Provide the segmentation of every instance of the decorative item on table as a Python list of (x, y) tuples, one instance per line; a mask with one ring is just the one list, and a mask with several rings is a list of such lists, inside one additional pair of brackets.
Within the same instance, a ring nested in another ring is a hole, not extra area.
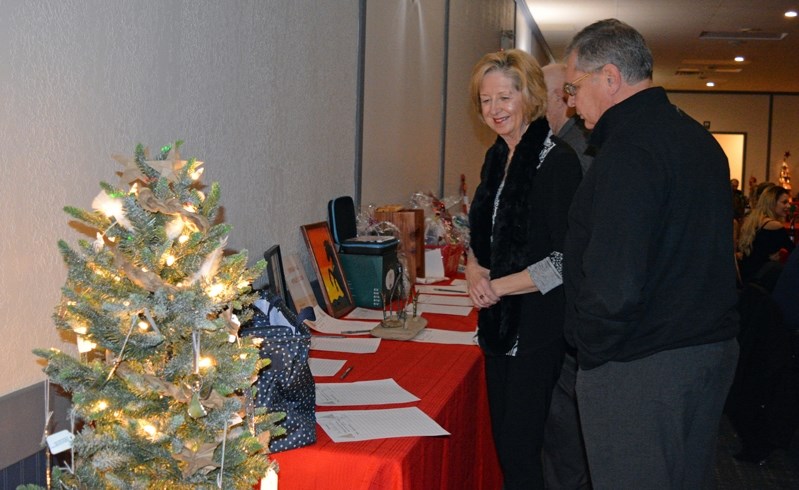
[[(464, 214), (462, 206), (463, 201), (462, 197), (448, 197), (440, 199), (428, 193), (415, 193), (411, 201), (425, 212), (425, 246), (426, 250), (439, 249), (445, 277), (455, 277), (468, 244), (469, 239), (468, 216)], [(454, 209), (456, 213), (451, 213), (449, 209)]]
[(389, 290), (394, 281), (393, 275), (397, 264), (397, 247), (399, 242), (394, 233), (384, 235), (372, 234), (356, 236), (357, 231), (354, 204), (350, 196), (342, 196), (328, 202), (328, 218), (334, 241), (340, 248), (339, 257), (355, 306), (371, 308), (379, 308), (383, 306), (382, 298)]
[(311, 261), (316, 272), (322, 296), (324, 300), (327, 313), (336, 318), (340, 318), (355, 308), (347, 281), (327, 222), (320, 222), (301, 226), (302, 233), (310, 254)]
[(305, 308), (297, 314), (287, 308), (281, 297), (267, 289), (261, 291), (261, 297), (253, 303), (254, 311), (251, 321), (241, 326), (241, 337), (252, 338), (259, 347), (261, 359), (270, 359), (269, 364), (263, 367), (258, 374), (256, 397), (254, 401), (256, 407), (264, 407), (273, 412), (285, 413), (285, 418), (281, 425), (286, 432), (269, 440), (269, 450), (274, 453), (311, 444), (316, 441), (315, 396), (315, 383), (308, 364), (311, 334), (304, 320), (314, 320), (313, 308)]
[[(406, 294), (404, 290), (408, 282), (401, 279), (405, 275), (401, 265), (398, 264), (396, 279), (383, 303), (383, 319), (378, 326), (371, 330), (372, 336), (393, 340), (410, 340), (426, 327), (427, 320), (418, 315), (418, 296), (411, 285), (411, 291)], [(411, 316), (407, 316), (409, 307)]]
[(273, 465), (267, 457), (269, 440), (284, 431), (277, 424), (283, 416), (251, 405), (252, 380), (267, 360), (260, 360), (257, 346), (238, 337), (239, 325), (249, 319), (247, 313), (233, 314), (257, 299), (250, 286), (266, 266), (263, 260), (248, 269), (246, 252), (223, 254), (231, 227), (218, 221), (220, 189), (216, 182), (205, 193), (199, 180), (203, 162), (180, 159), (179, 143), (161, 148), (154, 158), (139, 144), (133, 157), (114, 156), (124, 166), (118, 185), (102, 182), (91, 211), (69, 206), (64, 211), (91, 231), (92, 240), (79, 240), (75, 249), (62, 240), (57, 244), (69, 271), (53, 318), (57, 328), (81, 339), (81, 351), (78, 358), (54, 348), (33, 351), (48, 362), (44, 370), (50, 380), (72, 394), (72, 426), (66, 449), (71, 450), (70, 462), (52, 469), (52, 488), (251, 488)]
[(279, 245), (274, 245), (264, 252), (264, 259), (266, 262), (266, 268), (268, 280), (268, 288), (277, 295), (282, 298), (287, 307), (291, 310), (296, 311), (289, 292), (283, 266), (282, 258)]
[(379, 222), (389, 222), (399, 230), (399, 241), (398, 253), (400, 261), (405, 260), (407, 265), (406, 270), (411, 284), (415, 283), (416, 277), (424, 275), (424, 211), (420, 209), (411, 209), (398, 205), (386, 205), (375, 208), (374, 217)]

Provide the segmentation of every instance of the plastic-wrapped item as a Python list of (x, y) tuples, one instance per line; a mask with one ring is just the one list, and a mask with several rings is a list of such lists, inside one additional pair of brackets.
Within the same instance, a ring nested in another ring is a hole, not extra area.
[(460, 245), (464, 247), (468, 247), (469, 236), (468, 221), (463, 204), (463, 197), (452, 196), (438, 198), (428, 193), (416, 192), (411, 199), (412, 206), (425, 210), (425, 245), (439, 246), (452, 245)]

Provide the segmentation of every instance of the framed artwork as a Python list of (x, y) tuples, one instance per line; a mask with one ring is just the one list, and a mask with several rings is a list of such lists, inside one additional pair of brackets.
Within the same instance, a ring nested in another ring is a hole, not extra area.
[(291, 296), (287, 287), (286, 277), (284, 273), (283, 264), (279, 245), (274, 245), (267, 250), (264, 254), (264, 258), (267, 262), (267, 274), (269, 287), (273, 292), (282, 297), (286, 304), (290, 309), (294, 310), (294, 306), (291, 299)]
[(307, 307), (313, 308), (318, 305), (313, 292), (311, 286), (299, 257), (295, 252), (287, 255), (285, 263), (285, 272), (287, 283), (286, 283), (296, 312), (298, 312)]
[(342, 317), (354, 308), (353, 300), (342, 269), (327, 222), (320, 222), (301, 226), (302, 233), (309, 251), (311, 260), (318, 278), (321, 292), (325, 302), (327, 313), (336, 318)]

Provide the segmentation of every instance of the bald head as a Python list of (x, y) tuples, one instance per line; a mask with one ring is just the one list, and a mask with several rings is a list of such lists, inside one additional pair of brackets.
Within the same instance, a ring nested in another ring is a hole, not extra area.
[(546, 116), (553, 133), (557, 135), (561, 128), (569, 118), (570, 109), (567, 105), (563, 91), (563, 85), (565, 82), (566, 64), (550, 64), (542, 68), (547, 89), (547, 111)]

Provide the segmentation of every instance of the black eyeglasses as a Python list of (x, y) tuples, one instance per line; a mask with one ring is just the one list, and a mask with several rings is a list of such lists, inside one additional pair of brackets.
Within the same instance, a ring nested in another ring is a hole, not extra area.
[(563, 91), (570, 96), (575, 96), (577, 91), (577, 83), (588, 77), (593, 73), (589, 72), (579, 77), (575, 80), (571, 82), (564, 83), (563, 87)]

